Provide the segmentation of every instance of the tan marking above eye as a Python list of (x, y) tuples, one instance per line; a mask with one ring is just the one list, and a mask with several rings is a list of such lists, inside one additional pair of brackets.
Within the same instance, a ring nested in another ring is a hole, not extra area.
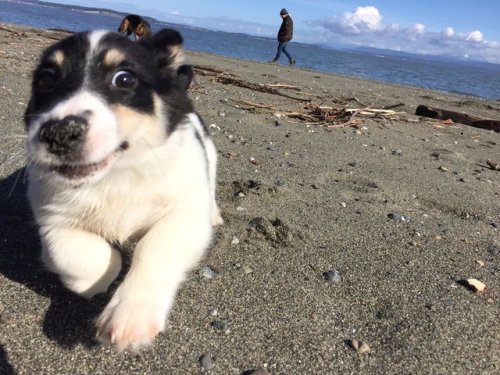
[(55, 62), (57, 65), (62, 66), (64, 62), (65, 58), (65, 55), (63, 51), (61, 50), (57, 50), (53, 52), (49, 59)]
[(124, 53), (116, 49), (112, 49), (105, 53), (106, 54), (104, 58), (104, 64), (109, 67), (117, 66), (118, 65), (126, 59), (126, 57)]

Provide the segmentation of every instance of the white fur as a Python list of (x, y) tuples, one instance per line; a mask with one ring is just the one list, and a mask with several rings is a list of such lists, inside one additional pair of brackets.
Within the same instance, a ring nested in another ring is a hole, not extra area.
[[(136, 349), (151, 343), (157, 333), (164, 329), (166, 318), (178, 289), (186, 274), (202, 256), (211, 241), (212, 224), (221, 224), (222, 220), (215, 202), (215, 175), (216, 153), (214, 145), (209, 138), (203, 137), (203, 147), (196, 135), (202, 133), (202, 127), (197, 116), (191, 113), (167, 138), (151, 137), (138, 123), (136, 131), (127, 133), (131, 152), (118, 152), (114, 154), (123, 130), (113, 111), (105, 106), (103, 101), (90, 93), (83, 91), (55, 107), (30, 126), (28, 142), (29, 158), (29, 198), (40, 229), (43, 261), (51, 271), (59, 274), (62, 281), (69, 289), (87, 298), (106, 290), (121, 270), (121, 254), (109, 244), (139, 237), (130, 269), (97, 321), (98, 338), (103, 341), (112, 342), (120, 349)], [(90, 107), (93, 112), (82, 158), (89, 163), (107, 158), (111, 160), (105, 170), (76, 184), (53, 172), (49, 167), (54, 158), (36, 140), (40, 125), (45, 119), (87, 111)], [(164, 121), (160, 107), (156, 120)]]

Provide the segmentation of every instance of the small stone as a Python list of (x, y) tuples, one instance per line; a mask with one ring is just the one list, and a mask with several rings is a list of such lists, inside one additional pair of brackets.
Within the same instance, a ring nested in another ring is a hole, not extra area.
[(240, 242), (239, 238), (235, 236), (232, 238), (231, 245), (238, 245)]
[(484, 262), (481, 260), (476, 260), (476, 263), (481, 267), (485, 266), (484, 265)]
[(362, 354), (367, 353), (371, 351), (371, 349), (368, 344), (362, 341), (359, 341), (355, 339), (354, 338), (351, 342), (351, 347), (355, 350), (356, 350), (358, 354)]
[(205, 266), (207, 267), (203, 267), (200, 271), (200, 274), (203, 278), (208, 279), (212, 279), (218, 276), (218, 272), (212, 268), (208, 266)]
[(219, 117), (224, 117), (227, 115), (223, 112), (221, 111), (218, 113)]
[(397, 150), (393, 150), (392, 153), (393, 155), (400, 156), (402, 155), (402, 150), (398, 149)]
[(8, 325), (12, 324), (15, 320), (15, 319), (14, 315), (4, 310), (0, 314), (0, 325)]
[(228, 330), (228, 321), (226, 320), (216, 320), (211, 323), (211, 325), (212, 327), (221, 332), (227, 332)]
[(391, 219), (395, 221), (408, 222), (412, 221), (411, 220), (411, 218), (402, 214), (403, 213), (395, 212), (393, 213), (389, 213), (388, 216)]
[(251, 273), (253, 273), (253, 269), (248, 266), (243, 266), (242, 268), (243, 274), (247, 275)]
[(341, 202), (340, 205), (345, 208), (347, 206), (345, 202)]
[(483, 292), (486, 287), (486, 285), (480, 281), (476, 279), (472, 278), (471, 278), (464, 280), (464, 282), (463, 282), (468, 288), (477, 293), (479, 293)]
[(204, 370), (211, 370), (214, 366), (215, 365), (214, 360), (210, 355), (206, 354), (205, 354), (200, 357), (200, 363)]
[(439, 170), (445, 172), (449, 170), (446, 168), (447, 167), (442, 166), (438, 167)]
[(341, 281), (341, 276), (339, 272), (335, 270), (330, 270), (325, 272), (324, 271), (323, 275), (326, 281), (327, 281), (331, 283), (337, 283)]
[(500, 246), (498, 246), (494, 245), (491, 249), (490, 252), (492, 255), (497, 256), (500, 252)]
[(209, 315), (214, 317), (218, 315), (218, 310), (214, 308), (215, 309), (213, 309), (209, 311)]

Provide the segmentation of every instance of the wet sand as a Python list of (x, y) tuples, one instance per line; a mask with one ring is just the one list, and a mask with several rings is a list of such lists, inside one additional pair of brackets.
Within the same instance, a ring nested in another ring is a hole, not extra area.
[[(383, 108), (398, 105), (390, 118), (353, 117), (351, 126), (335, 129), (275, 114), (286, 111), (304, 112), (305, 102), (217, 81), (218, 75), (197, 75), (190, 92), (197, 109), (208, 124), (219, 152), (218, 199), (226, 225), (218, 229), (211, 248), (180, 290), (166, 329), (152, 347), (137, 354), (114, 352), (112, 348), (95, 344), (92, 321), (110, 298), (109, 293), (87, 302), (65, 290), (38, 262), (39, 246), (36, 230), (25, 199), (23, 115), (29, 95), (30, 75), (40, 51), (64, 34), (0, 24), (0, 374), (201, 374), (200, 359), (204, 354), (214, 359), (211, 374), (247, 374), (256, 369), (266, 369), (271, 374), (494, 374), (500, 372), (500, 277), (500, 173), (488, 167), (487, 158), (500, 163), (500, 133), (413, 116), (419, 103), (484, 117), (500, 119), (500, 102), (304, 70), (297, 67), (252, 62), (189, 52), (188, 63), (226, 73), (252, 84), (286, 84), (299, 87), (301, 91), (279, 88), (279, 92), (326, 106)], [(487, 284), (484, 293), (474, 293), (460, 282), (473, 277)], [(367, 343), (371, 350), (361, 355), (350, 346), (353, 338)], [(243, 102), (257, 103), (274, 109), (244, 107)], [(207, 279), (208, 269), (216, 271), (217, 277)]]

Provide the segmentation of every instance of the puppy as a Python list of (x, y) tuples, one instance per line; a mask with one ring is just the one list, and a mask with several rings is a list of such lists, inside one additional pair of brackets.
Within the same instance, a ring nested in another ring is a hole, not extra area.
[(148, 37), (152, 35), (150, 24), (140, 16), (131, 14), (124, 17), (118, 29), (118, 33), (126, 33), (127, 36), (134, 34), (136, 40), (139, 40)]
[(163, 29), (147, 41), (134, 42), (116, 33), (96, 31), (75, 34), (46, 49), (33, 75), (32, 94), (25, 116), (27, 130), (28, 178), (28, 197), (38, 225), (42, 246), (42, 260), (49, 270), (59, 275), (63, 284), (75, 293), (88, 298), (105, 291), (120, 273), (122, 260), (117, 247), (127, 241), (136, 242), (130, 269), (96, 322), (98, 340), (112, 343), (119, 349), (136, 349), (149, 344), (165, 326), (165, 321), (177, 291), (186, 274), (200, 259), (210, 243), (213, 225), (222, 224), (222, 219), (215, 201), (216, 149), (201, 118), (195, 111), (186, 91), (186, 79), (191, 79), (189, 66), (183, 65), (182, 36), (174, 30)]

